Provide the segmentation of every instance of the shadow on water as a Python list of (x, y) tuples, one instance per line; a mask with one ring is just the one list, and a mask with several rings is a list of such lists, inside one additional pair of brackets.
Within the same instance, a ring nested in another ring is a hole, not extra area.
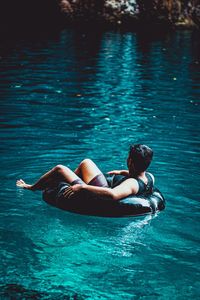
[(3, 40), (7, 40), (14, 39), (15, 37), (19, 38), (23, 37), (28, 39), (30, 36), (34, 36), (41, 37), (50, 32), (51, 33), (54, 31), (61, 30), (63, 22), (63, 17), (60, 11), (57, 1), (53, 0), (45, 0), (41, 1), (39, 0), (31, 1), (21, 0), (17, 2), (13, 1), (12, 2), (6, 1), (1, 1), (0, 20), (0, 36)]
[[(96, 34), (92, 33), (84, 33), (80, 31), (69, 31), (43, 40), (39, 39), (22, 40), (16, 44), (10, 44), (1, 48), (2, 62), (1, 66), (2, 74), (11, 73), (9, 77), (5, 76), (1, 83), (3, 86), (1, 101), (5, 100), (2, 106), (3, 119), (2, 126), (7, 129), (10, 128), (21, 128), (23, 131), (22, 135), (30, 142), (35, 133), (40, 140), (38, 134), (42, 136), (46, 130), (57, 128), (53, 134), (55, 138), (57, 134), (60, 138), (60, 134), (66, 126), (68, 134), (61, 143), (78, 145), (83, 144), (83, 137), (89, 130), (93, 130), (95, 126), (99, 124), (99, 120), (90, 119), (90, 113), (94, 110), (92, 102), (90, 98), (92, 91), (87, 93), (88, 82), (92, 85), (95, 74), (96, 66), (96, 58), (98, 54), (101, 40), (102, 33)], [(26, 126), (30, 118), (41, 118), (41, 133), (36, 133), (33, 126), (31, 131), (26, 132)], [(43, 73), (40, 69), (46, 66), (52, 71), (56, 66), (62, 73), (54, 72), (55, 71)], [(9, 105), (6, 103), (7, 99), (12, 99), (16, 92), (19, 96), (21, 102), (11, 101)], [(19, 59), (24, 58), (22, 64), (15, 64), (10, 58), (14, 52), (14, 59)], [(14, 121), (9, 115), (13, 112), (18, 116), (18, 122)], [(43, 49), (51, 47), (51, 55)], [(52, 111), (51, 118), (47, 118), (47, 111)], [(79, 141), (79, 130), (81, 135), (81, 141)], [(57, 112), (54, 111), (57, 102)], [(96, 110), (100, 104), (96, 103)], [(58, 62), (58, 57), (63, 58)], [(73, 132), (77, 127), (77, 133)], [(6, 120), (10, 119), (9, 124)], [(58, 143), (57, 145), (52, 148), (58, 147)], [(20, 48), (17, 47), (20, 43)]]

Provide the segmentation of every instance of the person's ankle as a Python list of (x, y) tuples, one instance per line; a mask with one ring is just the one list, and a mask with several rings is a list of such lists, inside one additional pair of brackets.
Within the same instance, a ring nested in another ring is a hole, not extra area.
[(26, 188), (32, 191), (34, 191), (35, 190), (33, 186), (34, 185), (31, 185)]

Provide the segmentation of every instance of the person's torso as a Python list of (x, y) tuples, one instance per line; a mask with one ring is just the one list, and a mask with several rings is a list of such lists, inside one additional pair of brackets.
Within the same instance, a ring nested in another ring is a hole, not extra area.
[[(153, 181), (153, 177), (150, 173), (146, 172), (145, 175), (147, 179), (147, 180), (146, 184), (142, 179), (138, 178), (134, 178), (138, 183), (139, 188), (137, 194), (135, 195), (146, 194), (152, 193), (153, 189), (154, 182)], [(129, 176), (119, 175), (114, 175), (116, 174), (111, 175), (109, 174), (104, 175), (106, 176), (107, 181), (110, 188), (113, 188), (119, 185), (126, 180), (130, 178)]]

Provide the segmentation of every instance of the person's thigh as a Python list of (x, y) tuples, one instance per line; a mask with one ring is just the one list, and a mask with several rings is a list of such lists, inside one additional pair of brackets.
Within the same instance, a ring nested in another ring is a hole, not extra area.
[[(91, 185), (91, 181), (95, 178), (97, 178), (97, 176), (101, 174), (104, 178), (105, 178), (101, 171), (94, 162), (90, 159), (86, 159), (82, 161), (80, 165), (81, 172), (81, 176), (84, 182), (88, 184), (90, 183)], [(106, 179), (102, 181), (105, 184), (106, 181), (107, 183)], [(100, 184), (99, 186), (101, 186)]]
[(87, 184), (89, 185), (103, 187), (109, 187), (108, 183), (103, 173), (101, 173), (97, 175)]

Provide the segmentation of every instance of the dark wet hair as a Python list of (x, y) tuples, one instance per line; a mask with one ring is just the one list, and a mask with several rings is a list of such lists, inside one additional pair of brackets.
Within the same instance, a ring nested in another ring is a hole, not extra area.
[(133, 170), (133, 175), (137, 175), (146, 170), (149, 166), (151, 162), (153, 157), (153, 153), (152, 149), (145, 145), (137, 144), (135, 145), (131, 145), (130, 148), (129, 153), (129, 157), (132, 161)]

